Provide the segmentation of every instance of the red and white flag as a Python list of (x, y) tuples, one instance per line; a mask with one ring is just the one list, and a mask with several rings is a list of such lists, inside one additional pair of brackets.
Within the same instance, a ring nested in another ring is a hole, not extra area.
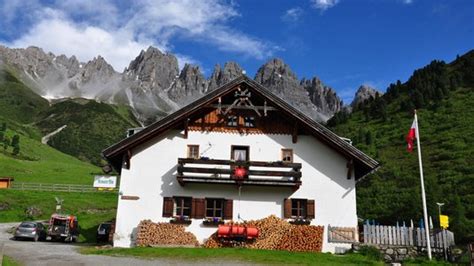
[(417, 123), (416, 118), (413, 121), (412, 125), (406, 137), (407, 145), (407, 151), (412, 153), (414, 145), (414, 141), (416, 138)]

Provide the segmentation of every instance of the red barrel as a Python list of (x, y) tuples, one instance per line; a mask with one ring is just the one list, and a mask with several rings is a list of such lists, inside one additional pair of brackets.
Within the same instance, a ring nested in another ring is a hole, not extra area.
[(230, 236), (231, 230), (231, 226), (227, 225), (219, 225), (218, 228), (218, 236), (219, 238), (223, 237), (227, 237)]
[(218, 237), (221, 238), (243, 238), (252, 239), (257, 238), (259, 233), (257, 228), (255, 227), (251, 227), (236, 225), (219, 225), (218, 230)]
[(258, 229), (255, 227), (247, 227), (247, 239), (253, 239), (258, 237), (259, 233)]

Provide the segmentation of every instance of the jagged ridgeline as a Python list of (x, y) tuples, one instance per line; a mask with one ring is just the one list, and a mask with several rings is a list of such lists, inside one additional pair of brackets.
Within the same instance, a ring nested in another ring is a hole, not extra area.
[[(186, 64), (180, 71), (177, 59), (173, 54), (163, 53), (154, 47), (150, 47), (139, 54), (122, 73), (117, 72), (100, 55), (87, 63), (80, 63), (75, 57), (57, 56), (51, 53), (45, 53), (41, 48), (31, 47), (24, 49), (11, 49), (0, 45), (0, 60), (18, 73), (17, 78), (38, 94), (48, 99), (69, 98), (84, 98), (109, 103), (130, 106), (137, 120), (144, 124), (149, 124), (161, 118), (235, 78), (242, 75), (242, 69), (236, 62), (228, 62), (222, 67), (217, 64), (210, 78), (205, 78), (198, 66)], [(325, 121), (341, 108), (341, 101), (333, 89), (326, 86), (316, 77), (310, 79), (299, 80), (286, 63), (279, 59), (273, 59), (262, 66), (258, 71), (255, 77), (256, 81), (264, 85), (276, 94), (282, 97), (314, 119), (320, 121)]]
[(353, 106), (354, 113), (341, 112), (328, 121), (328, 125), (339, 135), (351, 138), (355, 146), (373, 156), (382, 163), (382, 167), (374, 174), (361, 181), (358, 185), (357, 201), (358, 213), (363, 219), (376, 219), (384, 223), (407, 222), (412, 218), (416, 223), (422, 216), (422, 208), (417, 157), (416, 153), (407, 153), (405, 138), (413, 119), (413, 108), (418, 109), (425, 182), (429, 213), (433, 218), (433, 223), (438, 223), (438, 208), (435, 202), (444, 202), (442, 212), (450, 216), (451, 229), (455, 232), (458, 243), (474, 242), (474, 111), (472, 107), (474, 103), (474, 50), (447, 64), (441, 61), (434, 61), (422, 69), (416, 70), (407, 82), (391, 84), (384, 95), (375, 95)]

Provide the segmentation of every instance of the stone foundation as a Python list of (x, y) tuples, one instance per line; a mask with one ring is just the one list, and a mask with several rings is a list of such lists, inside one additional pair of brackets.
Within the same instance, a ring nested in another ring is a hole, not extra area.
[(415, 258), (420, 255), (420, 251), (417, 247), (409, 246), (390, 246), (386, 245), (368, 244), (353, 244), (353, 249), (356, 253), (363, 246), (371, 246), (377, 248), (382, 254), (383, 258), (385, 262), (400, 262), (406, 259)]

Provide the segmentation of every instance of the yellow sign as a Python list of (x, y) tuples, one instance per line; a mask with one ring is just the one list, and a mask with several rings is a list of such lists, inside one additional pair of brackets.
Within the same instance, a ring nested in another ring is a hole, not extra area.
[(439, 218), (440, 222), (440, 226), (441, 228), (446, 229), (449, 227), (449, 217), (446, 215), (440, 215)]

